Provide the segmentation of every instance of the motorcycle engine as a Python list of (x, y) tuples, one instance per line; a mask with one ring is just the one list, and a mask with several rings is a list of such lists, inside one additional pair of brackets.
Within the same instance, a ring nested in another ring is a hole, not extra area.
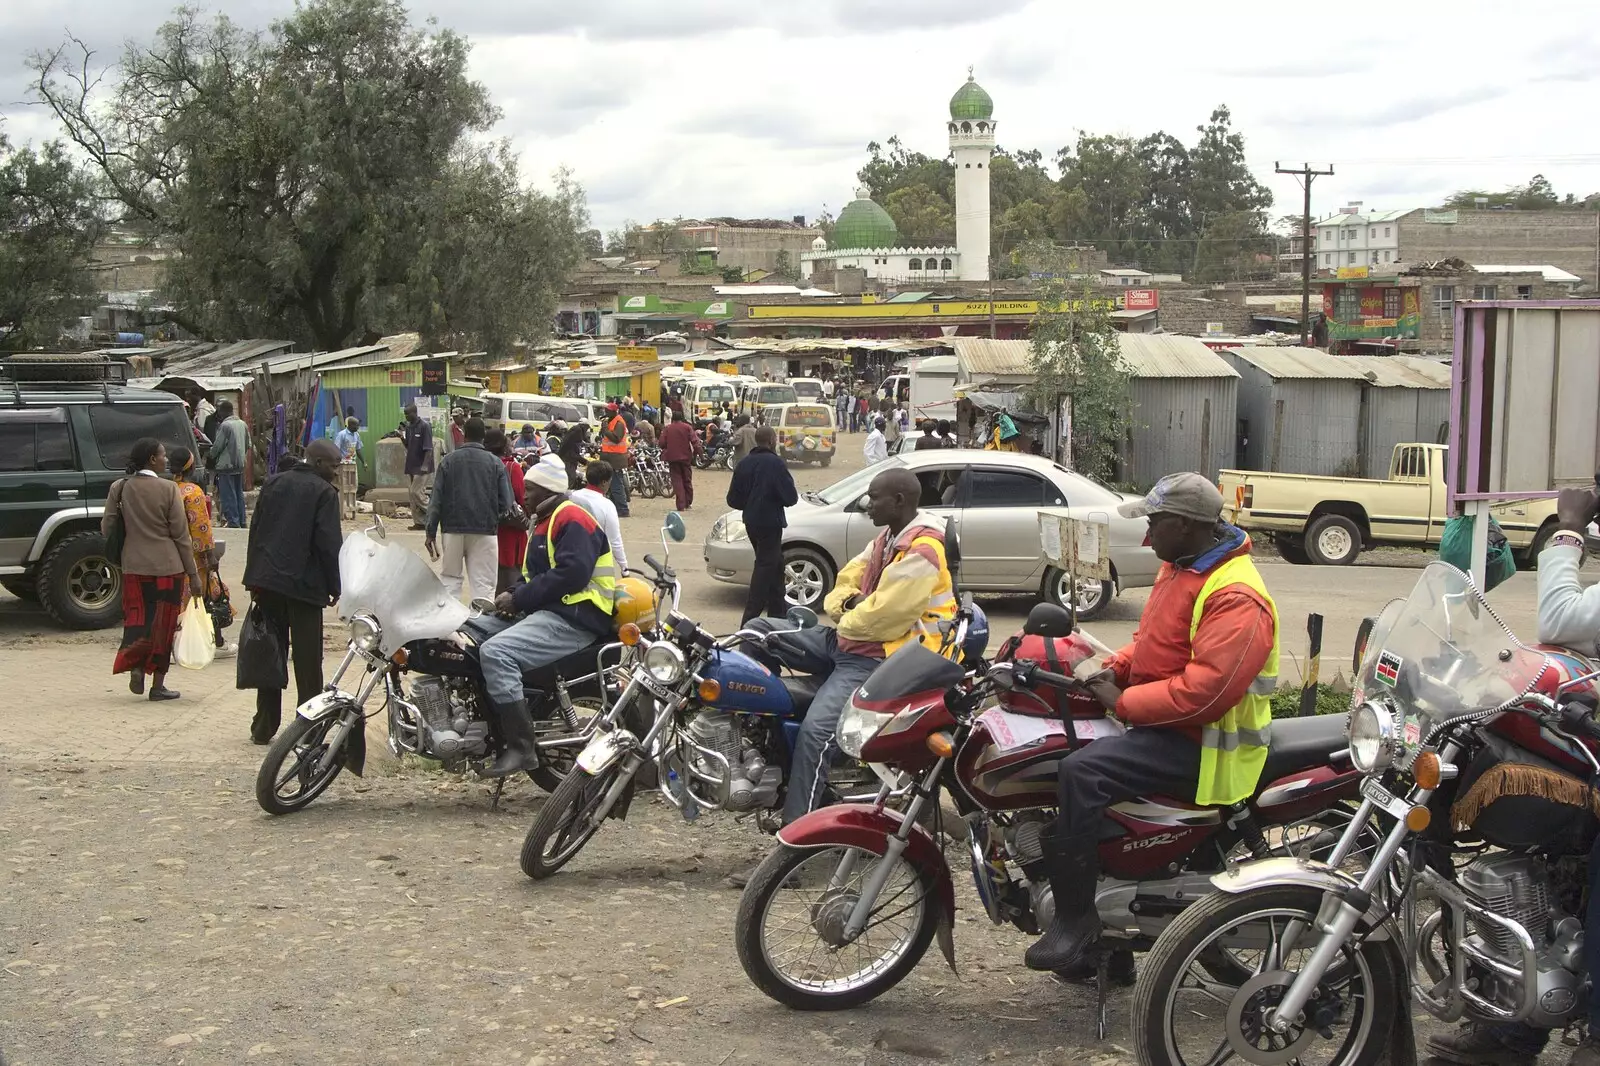
[[(1537, 1006), (1525, 1023), (1540, 1028), (1562, 1028), (1584, 1003), (1583, 929), (1579, 920), (1562, 912), (1552, 888), (1550, 873), (1543, 859), (1533, 856), (1500, 852), (1480, 857), (1458, 872), (1458, 885), (1488, 911), (1525, 929), (1534, 943), (1537, 969)], [(1521, 968), (1521, 954), (1514, 932), (1497, 924), (1469, 920), (1468, 944), (1489, 956)], [(1479, 995), (1511, 1010), (1521, 1003), (1520, 983), (1474, 964), (1472, 976), (1479, 978)]]
[(446, 761), (486, 755), (489, 727), (478, 713), (476, 693), (467, 680), (424, 675), (413, 679), (409, 687), (410, 699), (421, 714), (425, 733), (422, 753)]
[[(727, 762), (728, 783), (725, 792), (714, 797), (725, 810), (740, 812), (769, 808), (775, 805), (783, 774), (782, 767), (769, 765), (761, 753), (744, 734), (735, 715), (725, 711), (707, 709), (699, 712), (687, 727), (688, 738), (699, 747), (714, 752)], [(695, 749), (690, 756), (694, 770), (720, 780), (724, 772), (723, 762)]]

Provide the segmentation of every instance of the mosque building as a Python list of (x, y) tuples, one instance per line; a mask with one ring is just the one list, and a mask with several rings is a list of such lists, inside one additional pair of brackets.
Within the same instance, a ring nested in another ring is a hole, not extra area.
[(813, 241), (813, 251), (801, 254), (801, 277), (808, 280), (817, 269), (859, 268), (870, 278), (896, 282), (988, 281), (990, 260), (990, 177), (988, 168), (996, 142), (992, 98), (970, 75), (950, 100), (947, 129), (955, 174), (956, 246), (913, 248), (899, 246), (897, 225), (886, 210), (872, 200), (866, 187), (857, 188), (856, 197), (841, 212), (835, 224), (831, 244), (820, 236)]

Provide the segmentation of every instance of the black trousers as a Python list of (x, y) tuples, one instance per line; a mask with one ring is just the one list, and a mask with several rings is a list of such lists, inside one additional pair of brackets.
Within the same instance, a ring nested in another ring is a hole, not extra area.
[(1162, 794), (1178, 800), (1192, 801), (1199, 779), (1200, 747), (1179, 730), (1164, 728), (1133, 728), (1121, 736), (1092, 741), (1061, 761), (1058, 772), (1058, 832), (1060, 840), (1082, 834), (1097, 834), (1103, 811), (1112, 804), (1147, 795)]
[(747, 527), (747, 533), (755, 552), (755, 560), (741, 626), (753, 618), (763, 616), (782, 617), (787, 609), (781, 528), (759, 528)]
[[(296, 706), (316, 696), (323, 689), (323, 614), (322, 607), (269, 592), (256, 592), (254, 597), (268, 623), (275, 630), (280, 646), (292, 660), (298, 699)], [(252, 737), (258, 740), (270, 739), (281, 725), (282, 691), (275, 689), (257, 689), (256, 713), (251, 728)]]

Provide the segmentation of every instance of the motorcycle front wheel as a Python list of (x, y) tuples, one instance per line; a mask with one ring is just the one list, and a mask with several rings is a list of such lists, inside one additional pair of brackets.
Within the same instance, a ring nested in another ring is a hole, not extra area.
[(528, 877), (538, 880), (551, 876), (578, 854), (601, 826), (603, 819), (595, 817), (600, 804), (621, 770), (620, 763), (614, 763), (595, 777), (578, 769), (569, 773), (545, 802), (525, 838), (520, 858), (521, 868)]
[(753, 873), (742, 895), (736, 921), (736, 948), (746, 974), (763, 993), (794, 1010), (842, 1010), (862, 1005), (894, 987), (917, 965), (931, 943), (940, 917), (932, 878), (900, 857), (874, 903), (868, 925), (856, 939), (846, 943), (841, 933), (879, 856), (865, 850), (841, 846), (819, 849), (777, 848)]
[[(1322, 900), (1321, 891), (1305, 886), (1273, 886), (1238, 895), (1215, 893), (1185, 909), (1161, 935), (1140, 968), (1132, 1011), (1135, 1058), (1143, 1066), (1200, 1066), (1232, 1059), (1259, 1066), (1296, 1062), (1306, 1066), (1372, 1066), (1383, 1056), (1397, 1013), (1409, 1000), (1384, 952), (1387, 942), (1370, 940), (1344, 944), (1299, 1020), (1281, 1035), (1267, 1025), (1268, 1010), (1277, 1003), (1321, 937), (1314, 931), (1302, 931), (1285, 958), (1283, 936), (1292, 923), (1305, 930), (1313, 926)], [(1217, 980), (1206, 960), (1221, 951), (1233, 959), (1254, 961), (1238, 984)], [(1318, 1027), (1332, 1034), (1330, 1039), (1319, 1036)]]
[[(314, 721), (296, 715), (270, 746), (257, 775), (255, 792), (259, 806), (269, 814), (282, 815), (295, 812), (308, 805), (326, 790), (345, 765), (346, 752), (343, 744), (326, 768), (319, 768), (328, 749), (327, 736), (341, 720), (341, 715), (332, 714)], [(352, 728), (363, 728), (359, 722)]]

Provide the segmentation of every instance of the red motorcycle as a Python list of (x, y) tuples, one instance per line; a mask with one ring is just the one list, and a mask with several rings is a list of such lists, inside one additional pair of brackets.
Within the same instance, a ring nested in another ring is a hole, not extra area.
[[(1124, 730), (1069, 672), (1091, 649), (1065, 641), (1074, 630), (1071, 613), (1044, 603), (1031, 613), (1023, 637), (1043, 637), (1066, 673), (1045, 669), (1031, 658), (981, 664), (972, 672), (913, 643), (897, 651), (857, 690), (837, 727), (842, 750), (872, 765), (887, 784), (911, 789), (898, 810), (888, 806), (889, 787), (874, 804), (844, 804), (818, 809), (781, 830), (779, 847), (760, 865), (744, 891), (736, 922), (736, 944), (744, 971), (765, 994), (797, 1010), (845, 1009), (865, 1003), (893, 987), (915, 967), (935, 936), (954, 969), (952, 873), (934, 835), (916, 821), (944, 788), (966, 824), (969, 859), (978, 894), (991, 920), (1034, 935), (1051, 921), (1053, 906), (1040, 833), (1055, 817), (1058, 765), (1075, 748)], [(1108, 953), (1147, 950), (1172, 917), (1211, 890), (1211, 876), (1242, 859), (1330, 850), (1350, 819), (1361, 775), (1349, 765), (1344, 715), (1276, 721), (1260, 788), (1249, 800), (1229, 807), (1200, 807), (1180, 799), (1153, 795), (1108, 808), (1099, 852), (1102, 874), (1096, 899), (1104, 930), (1098, 977), (1103, 1032)], [(1220, 953), (1209, 964), (1220, 978), (1237, 981), (1232, 958)]]

